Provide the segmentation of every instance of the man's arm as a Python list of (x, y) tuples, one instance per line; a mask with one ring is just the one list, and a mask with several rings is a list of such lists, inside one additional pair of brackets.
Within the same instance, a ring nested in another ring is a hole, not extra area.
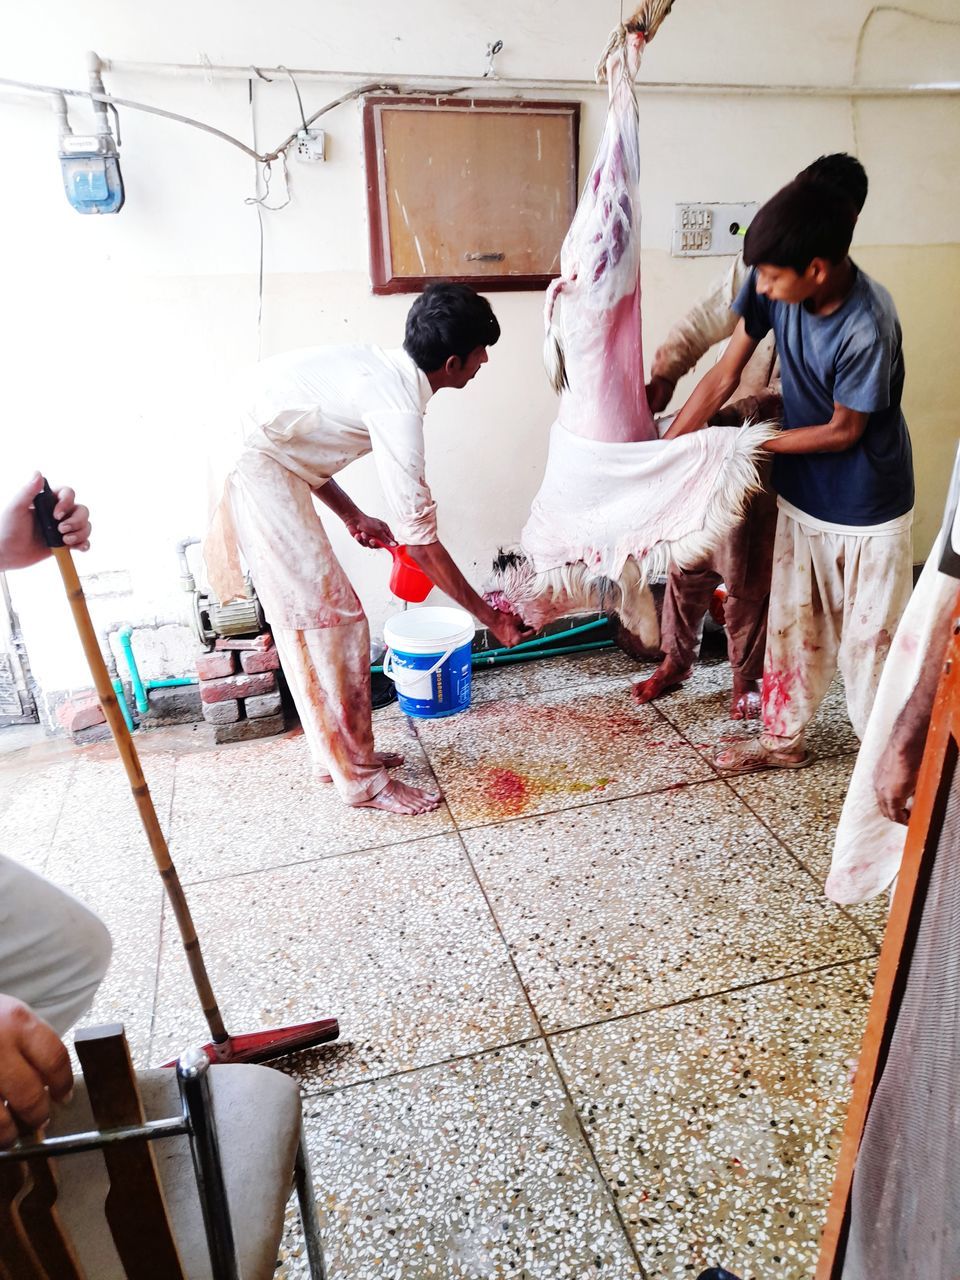
[(657, 413), (665, 409), (680, 378), (690, 371), (713, 345), (731, 336), (739, 319), (732, 306), (749, 273), (740, 254), (726, 274), (714, 282), (709, 290), (682, 319), (672, 326), (665, 340), (657, 350), (652, 364), (650, 381), (647, 385), (647, 397), (652, 412)]
[(850, 448), (862, 437), (869, 419), (869, 414), (850, 409), (835, 403), (833, 416), (829, 422), (818, 425), (797, 428), (782, 433), (765, 443), (764, 448), (767, 452), (783, 454), (799, 454), (841, 452)]
[[(39, 471), (0, 513), (0, 572), (28, 567), (48, 557), (50, 552), (39, 531), (33, 508), (33, 500), (42, 491), (43, 479)], [(53, 514), (66, 547), (83, 552), (88, 549), (91, 529), (88, 508), (76, 504), (74, 490), (65, 486), (57, 491), (57, 502)]]
[(906, 824), (909, 820), (908, 803), (915, 794), (935, 697), (942, 671), (952, 629), (953, 611), (951, 607), (941, 613), (931, 634), (923, 664), (915, 687), (896, 720), (888, 742), (876, 765), (874, 773), (874, 787), (880, 812), (891, 821)]
[(408, 553), (435, 584), (494, 634), (501, 644), (509, 648), (534, 634), (517, 615), (494, 609), (471, 587), (444, 546), (438, 541), (425, 544), (407, 546)]
[(700, 381), (663, 438), (670, 439), (698, 430), (707, 425), (710, 419), (726, 402), (739, 384), (743, 370), (758, 345), (758, 341), (750, 337), (741, 318), (727, 348), (718, 362)]
[[(492, 632), (504, 646), (510, 647), (533, 634), (516, 615), (493, 609), (468, 583), (447, 551), (438, 540), (427, 544), (407, 546), (408, 553), (434, 583)], [(339, 485), (332, 480), (312, 492), (342, 520), (353, 537), (363, 545), (396, 545), (396, 540), (386, 524), (362, 513)]]
[(330, 510), (342, 520), (350, 536), (364, 546), (396, 546), (396, 540), (389, 527), (385, 522), (367, 515), (360, 510), (349, 496), (332, 478), (321, 486), (312, 490), (315, 496)]

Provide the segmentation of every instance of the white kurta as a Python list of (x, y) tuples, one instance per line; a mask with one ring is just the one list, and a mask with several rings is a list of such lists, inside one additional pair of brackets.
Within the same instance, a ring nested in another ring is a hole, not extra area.
[(203, 552), (211, 588), (222, 603), (243, 595), (245, 561), (276, 639), (281, 663), (319, 770), (330, 774), (342, 797), (352, 803), (369, 799), (386, 785), (387, 775), (374, 757), (370, 705), (368, 625), (360, 603), (334, 555), (311, 494), (357, 458), (372, 452), (388, 508), (387, 519), (399, 542), (420, 545), (436, 540), (436, 508), (424, 475), (423, 413), (432, 391), (425, 375), (403, 350), (386, 351), (376, 347), (331, 347), (296, 351), (262, 361), (240, 387), (239, 416), (245, 430), (245, 447), (228, 475)]

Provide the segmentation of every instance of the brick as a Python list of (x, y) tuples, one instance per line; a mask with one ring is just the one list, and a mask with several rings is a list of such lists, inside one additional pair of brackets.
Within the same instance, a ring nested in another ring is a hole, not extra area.
[(201, 720), (202, 710), (198, 685), (152, 689), (147, 692), (148, 711), (140, 714), (140, 723), (142, 730), (177, 724), (192, 723)]
[(89, 745), (109, 740), (112, 736), (109, 725), (105, 723), (98, 723), (71, 733), (72, 741), (77, 745)]
[(239, 698), (251, 697), (272, 692), (276, 689), (276, 678), (272, 672), (251, 675), (243, 674), (212, 680), (204, 681), (199, 686), (201, 699), (205, 704)]
[(256, 719), (277, 714), (281, 709), (281, 699), (279, 691), (273, 693), (247, 698), (244, 702), (244, 708), (248, 718)]
[(252, 674), (278, 670), (280, 666), (279, 654), (276, 648), (271, 645), (268, 649), (262, 651), (245, 651), (240, 653), (240, 660), (243, 671)]
[(225, 677), (233, 674), (236, 670), (236, 654), (230, 650), (219, 652), (215, 651), (201, 655), (197, 660), (197, 674), (200, 680), (207, 680)]
[(215, 641), (215, 650), (240, 650), (265, 651), (273, 644), (271, 633), (264, 633), (255, 637), (220, 637)]
[[(229, 699), (220, 702), (209, 704), (202, 704), (203, 719), (207, 722), (213, 724), (228, 724), (240, 720), (240, 701), (236, 699)], [(261, 695), (266, 698), (275, 695)]]
[(217, 744), (246, 741), (282, 733), (285, 727), (283, 714), (257, 719), (246, 719), (233, 724), (214, 726), (214, 739)]
[(106, 717), (97, 698), (92, 695), (83, 695), (68, 699), (57, 708), (56, 717), (61, 726), (69, 733), (74, 734), (97, 725), (105, 724)]

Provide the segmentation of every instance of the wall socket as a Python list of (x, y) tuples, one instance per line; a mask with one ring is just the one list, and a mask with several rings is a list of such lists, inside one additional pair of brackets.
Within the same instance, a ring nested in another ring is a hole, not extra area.
[(325, 135), (323, 130), (315, 129), (302, 130), (297, 133), (297, 141), (296, 154), (299, 159), (311, 162), (325, 160)]
[(742, 249), (744, 233), (759, 207), (757, 201), (738, 204), (700, 203), (687, 203), (675, 205), (672, 245), (672, 256), (687, 257), (735, 255)]

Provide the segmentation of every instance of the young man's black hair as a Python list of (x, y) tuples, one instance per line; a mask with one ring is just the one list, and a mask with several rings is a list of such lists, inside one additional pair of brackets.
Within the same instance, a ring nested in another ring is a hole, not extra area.
[(833, 153), (819, 158), (797, 174), (797, 180), (806, 180), (823, 183), (842, 191), (853, 203), (858, 213), (862, 210), (868, 191), (868, 178), (865, 170), (856, 158), (846, 153)]
[(404, 348), (421, 370), (430, 373), (442, 368), (449, 357), (456, 356), (462, 361), (478, 348), (493, 346), (500, 336), (500, 327), (489, 302), (465, 284), (438, 283), (428, 286), (412, 305), (406, 320)]
[(777, 192), (756, 214), (746, 233), (743, 256), (748, 267), (763, 264), (791, 269), (801, 275), (816, 257), (832, 264), (842, 263), (848, 253), (858, 212), (849, 197), (836, 188), (821, 182), (797, 178)]

